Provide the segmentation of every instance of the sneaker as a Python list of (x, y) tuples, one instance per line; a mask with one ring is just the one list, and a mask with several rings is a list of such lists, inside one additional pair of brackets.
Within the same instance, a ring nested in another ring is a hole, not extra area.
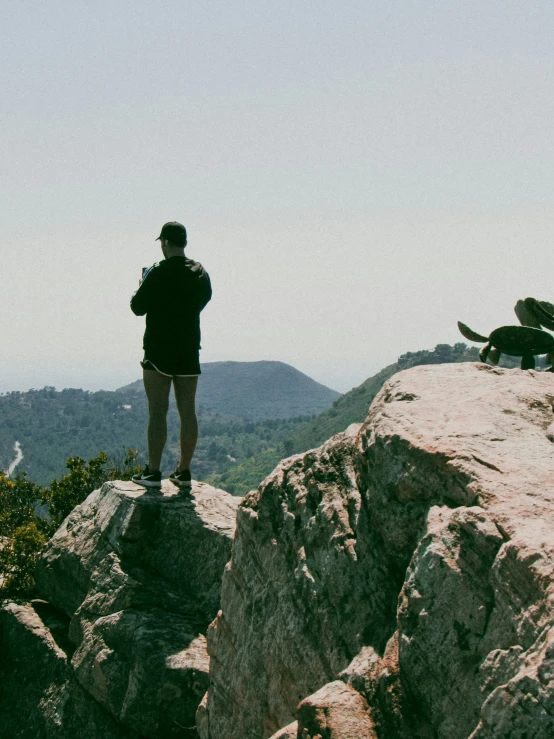
[(144, 487), (150, 487), (161, 488), (161, 472), (158, 470), (154, 471), (150, 471), (147, 465), (142, 472), (133, 476), (132, 479), (133, 482)]
[(191, 475), (190, 470), (176, 470), (169, 476), (169, 480), (174, 484), (180, 488), (191, 488), (192, 486)]

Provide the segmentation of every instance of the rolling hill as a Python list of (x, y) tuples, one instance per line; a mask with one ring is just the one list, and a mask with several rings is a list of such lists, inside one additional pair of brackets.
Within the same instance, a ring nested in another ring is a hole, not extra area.
[[(317, 382), (288, 364), (276, 361), (238, 362), (234, 361), (225, 361), (203, 364), (197, 392), (197, 408), (201, 413), (222, 414), (253, 420), (290, 418), (295, 416), (319, 414), (331, 405), (341, 394)], [(142, 379), (118, 389), (116, 393), (124, 394), (133, 393), (143, 393)]]
[[(276, 457), (286, 456), (292, 435), (314, 415), (329, 407), (340, 394), (313, 380), (289, 365), (279, 362), (220, 362), (204, 365), (199, 390), (198, 409), (200, 436), (194, 461), (194, 474), (197, 479), (204, 479), (226, 470), (241, 461), (261, 454), (270, 447)], [(13, 392), (0, 396), (0, 469), (7, 469), (15, 456), (14, 443), (19, 440), (24, 456), (16, 472), (27, 472), (31, 480), (39, 484), (47, 484), (64, 473), (66, 459), (74, 455), (88, 460), (104, 450), (111, 457), (121, 456), (128, 448), (139, 449), (141, 461), (146, 462), (147, 403), (141, 380), (114, 391), (89, 392), (78, 389), (55, 390), (51, 387), (25, 392)], [(179, 421), (172, 395), (168, 417), (168, 440), (163, 462), (163, 471), (170, 472), (177, 465)]]
[[(458, 343), (453, 346), (446, 344), (437, 345), (434, 349), (407, 353), (400, 356), (396, 362), (386, 367), (334, 401), (332, 406), (304, 424), (285, 441), (282, 448), (267, 448), (258, 455), (239, 461), (224, 471), (211, 476), (210, 482), (219, 487), (245, 493), (257, 485), (275, 466), (283, 455), (282, 449), (286, 450), (286, 456), (317, 447), (333, 435), (346, 429), (350, 424), (364, 421), (372, 401), (386, 381), (396, 373), (417, 365), (475, 361), (479, 361), (478, 349), (474, 347), (468, 348), (465, 343)], [(519, 367), (519, 360), (503, 356), (500, 366), (511, 367)], [(541, 358), (536, 365), (545, 365)]]
[[(294, 451), (299, 452), (318, 446), (335, 434), (345, 429), (352, 423), (359, 423), (365, 420), (370, 404), (385, 382), (397, 372), (419, 365), (479, 361), (479, 350), (475, 347), (469, 347), (464, 343), (458, 343), (453, 346), (446, 344), (438, 344), (434, 350), (425, 350), (403, 354), (398, 358), (397, 362), (388, 366), (336, 400), (331, 407), (309, 422), (294, 435), (292, 440)], [(503, 355), (500, 362), (500, 366), (511, 368), (520, 367), (520, 359)], [(544, 366), (543, 358), (538, 358), (537, 368)]]

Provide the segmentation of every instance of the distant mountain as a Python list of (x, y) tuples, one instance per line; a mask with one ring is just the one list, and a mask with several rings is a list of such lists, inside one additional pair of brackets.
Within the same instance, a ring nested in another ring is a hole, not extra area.
[[(239, 362), (231, 361), (223, 361), (203, 364), (197, 392), (197, 406), (200, 412), (224, 414), (253, 420), (290, 418), (300, 415), (311, 415), (318, 414), (328, 408), (341, 394), (317, 382), (288, 364), (276, 361)], [(121, 388), (115, 391), (120, 394), (143, 392), (142, 379)]]
[[(234, 494), (243, 494), (257, 485), (283, 457), (317, 446), (352, 423), (364, 421), (372, 400), (386, 381), (398, 371), (421, 364), (478, 361), (478, 350), (461, 343), (453, 346), (439, 345), (430, 351), (409, 352), (343, 396), (317, 383), (288, 365), (278, 362), (222, 362), (203, 365), (203, 375), (199, 384), (199, 414), (200, 436), (193, 464), (195, 479), (205, 480)], [(75, 389), (57, 391), (52, 388), (0, 395), (0, 469), (7, 469), (16, 456), (13, 443), (19, 441), (24, 456), (16, 471), (26, 471), (32, 481), (43, 485), (64, 474), (66, 458), (73, 456), (90, 459), (102, 451), (113, 457), (130, 448), (139, 449), (142, 461), (146, 461), (147, 404), (141, 380), (114, 391), (89, 392)], [(168, 441), (162, 465), (165, 474), (173, 469), (178, 460), (179, 428), (177, 412), (172, 397), (168, 417)], [(502, 366), (519, 366), (518, 360), (503, 357)]]
[[(314, 415), (329, 407), (339, 395), (288, 365), (280, 362), (220, 362), (203, 365), (203, 373), (199, 386), (198, 409), (200, 432), (193, 472), (197, 479), (205, 479), (270, 449), (276, 461), (287, 454), (292, 436)], [(14, 442), (20, 442), (23, 457), (15, 472), (26, 471), (31, 480), (39, 484), (47, 484), (64, 474), (67, 457), (78, 456), (87, 460), (104, 451), (111, 457), (121, 456), (128, 448), (139, 449), (143, 463), (147, 457), (146, 432), (148, 414), (142, 379), (115, 391), (88, 392), (78, 389), (55, 390), (51, 387), (25, 392), (14, 392), (0, 395), (0, 469), (6, 470), (16, 457)], [(172, 394), (168, 422), (168, 440), (163, 462), (163, 471), (170, 472), (178, 462), (179, 422)], [(233, 492), (232, 482), (228, 491)]]
[[(208, 481), (217, 487), (241, 493), (245, 493), (259, 484), (272, 470), (282, 457), (317, 447), (333, 435), (344, 430), (352, 423), (364, 421), (372, 400), (387, 380), (398, 371), (420, 364), (429, 364), (455, 362), (478, 361), (478, 350), (460, 343), (453, 346), (441, 344), (431, 351), (426, 350), (402, 355), (397, 361), (366, 380), (362, 384), (335, 400), (332, 406), (293, 431), (276, 447), (270, 444), (254, 456), (240, 460), (223, 471), (212, 474)], [(516, 366), (513, 362), (508, 366)]]

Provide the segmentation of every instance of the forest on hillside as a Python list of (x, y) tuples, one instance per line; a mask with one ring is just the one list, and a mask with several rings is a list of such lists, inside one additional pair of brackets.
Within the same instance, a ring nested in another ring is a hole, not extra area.
[[(0, 396), (0, 469), (7, 469), (14, 456), (14, 442), (19, 441), (24, 457), (17, 470), (26, 472), (34, 483), (45, 485), (64, 474), (66, 458), (77, 456), (87, 461), (104, 451), (111, 459), (123, 459), (129, 449), (138, 450), (138, 462), (146, 463), (146, 440), (147, 408), (145, 395), (139, 383), (116, 391), (89, 392), (77, 389), (56, 390), (51, 387), (25, 392), (11, 392)], [(435, 349), (404, 353), (398, 360), (333, 402), (328, 409), (316, 416), (301, 415), (292, 417), (254, 420), (243, 417), (199, 411), (199, 441), (193, 464), (193, 476), (240, 496), (257, 486), (282, 458), (317, 446), (352, 423), (364, 421), (371, 402), (384, 383), (396, 372), (418, 365), (454, 362), (478, 361), (478, 350), (457, 342), (454, 346), (439, 344)], [(162, 468), (167, 475), (178, 463), (179, 421), (173, 399), (168, 416), (168, 441)], [(517, 360), (504, 358), (503, 366), (520, 366)]]
[[(88, 460), (104, 450), (113, 459), (123, 458), (129, 449), (137, 449), (139, 461), (146, 463), (147, 406), (144, 394), (137, 391), (134, 397), (106, 391), (92, 392), (74, 389), (56, 391), (51, 387), (25, 392), (11, 392), (0, 397), (0, 469), (6, 470), (15, 455), (14, 442), (19, 441), (24, 456), (16, 471), (25, 471), (33, 482), (45, 485), (64, 473), (67, 458), (77, 456)], [(194, 478), (204, 480), (225, 472), (239, 461), (256, 457), (270, 449), (278, 459), (290, 453), (292, 436), (310, 420), (309, 416), (254, 421), (242, 418), (199, 412), (199, 439), (194, 461)], [(172, 401), (168, 415), (168, 439), (162, 467), (167, 474), (177, 466), (179, 451), (179, 421), (176, 407)]]
[[(397, 362), (388, 366), (333, 402), (331, 407), (299, 427), (287, 442), (291, 453), (299, 453), (319, 446), (333, 435), (346, 429), (350, 424), (364, 422), (371, 403), (385, 382), (397, 372), (419, 365), (479, 361), (479, 350), (461, 342), (454, 345), (440, 344), (432, 350), (423, 350), (405, 353), (398, 358)], [(212, 476), (211, 481), (218, 486), (227, 489), (233, 488), (237, 493), (246, 492), (257, 484), (270, 473), (280, 458), (275, 450), (269, 449), (254, 458), (248, 458), (220, 473)], [(499, 365), (508, 368), (519, 367), (519, 359), (503, 355)], [(537, 369), (545, 366), (544, 358), (537, 360)]]

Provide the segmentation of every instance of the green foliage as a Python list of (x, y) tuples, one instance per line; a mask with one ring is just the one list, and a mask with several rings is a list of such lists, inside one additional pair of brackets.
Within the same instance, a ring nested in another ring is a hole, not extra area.
[(234, 495), (244, 495), (251, 490), (257, 487), (260, 483), (276, 466), (283, 457), (283, 449), (268, 448), (258, 455), (244, 460), (230, 468), (226, 472), (212, 476), (206, 480), (212, 485), (222, 489)]
[(70, 457), (65, 464), (69, 472), (58, 481), (54, 480), (49, 488), (44, 489), (41, 499), (42, 504), (47, 503), (52, 526), (55, 531), (76, 505), (79, 505), (94, 490), (107, 480), (120, 479), (130, 479), (132, 475), (141, 470), (137, 462), (138, 451), (130, 449), (122, 460), (110, 463), (105, 453), (101, 452), (98, 457), (92, 459), (87, 463), (79, 457)]
[[(69, 472), (58, 481), (54, 480), (49, 488), (38, 486), (28, 480), (24, 472), (11, 479), (0, 471), (0, 589), (12, 593), (29, 593), (34, 585), (34, 570), (39, 553), (47, 541), (74, 507), (82, 502), (94, 490), (107, 480), (128, 479), (141, 469), (137, 461), (137, 450), (130, 450), (118, 457), (109, 459), (103, 451), (87, 463), (79, 457), (70, 457), (65, 464)], [(47, 513), (42, 513), (40, 504), (47, 506)]]
[[(101, 391), (93, 393), (72, 389), (58, 392), (52, 388), (0, 395), (0, 468), (7, 468), (14, 456), (13, 445), (18, 439), (24, 456), (16, 470), (26, 472), (34, 482), (45, 485), (64, 474), (67, 457), (93, 458), (101, 448), (111, 457), (121, 448), (147, 449), (148, 404), (142, 386), (133, 387), (113, 392)], [(194, 477), (201, 480), (225, 472), (234, 464), (261, 453), (266, 449), (279, 446), (287, 435), (290, 439), (312, 416), (303, 414), (282, 418), (247, 418), (251, 405), (243, 388), (235, 387), (234, 402), (236, 406), (242, 397), (244, 417), (205, 412), (199, 402), (198, 418), (200, 434), (194, 460)], [(167, 474), (174, 470), (179, 460), (179, 418), (173, 397), (171, 397), (168, 418), (168, 438), (161, 469)], [(274, 411), (277, 416), (284, 411), (275, 401)], [(259, 402), (253, 402), (254, 409), (261, 407)]]
[(104, 450), (109, 457), (118, 454), (120, 449), (146, 448), (146, 407), (128, 409), (123, 407), (128, 403), (115, 393), (103, 391), (91, 393), (82, 390), (68, 389), (58, 392), (53, 388), (47, 387), (40, 390), (8, 393), (0, 396), (0, 469), (7, 469), (14, 456), (13, 447), (16, 440), (20, 442), (24, 456), (17, 468), (17, 472), (25, 471), (36, 484), (49, 485), (53, 478), (59, 478), (65, 474), (65, 466), (67, 458), (77, 456), (87, 460), (97, 456), (99, 450)]
[(30, 592), (34, 584), (34, 571), (38, 554), (47, 542), (48, 538), (40, 521), (33, 520), (15, 529), (11, 538), (5, 541), (0, 552), (0, 577), (3, 589), (12, 592)]
[(12, 536), (16, 529), (26, 524), (35, 518), (35, 511), (36, 501), (41, 498), (42, 489), (27, 479), (26, 473), (22, 473), (12, 480), (4, 473), (0, 471), (0, 536)]
[[(277, 456), (277, 461), (292, 452), (291, 439), (309, 421), (311, 417), (301, 416), (288, 419), (266, 419), (259, 421), (251, 421), (244, 419), (231, 419), (218, 416), (199, 419), (199, 439), (193, 462), (193, 473), (196, 479), (204, 480), (213, 484), (215, 480), (221, 481), (230, 479), (230, 475), (234, 478), (233, 470), (238, 467), (245, 471), (244, 483), (234, 490), (234, 494), (242, 494), (252, 477), (249, 471), (252, 465), (251, 459), (260, 457), (264, 459)], [(178, 437), (176, 432), (174, 441), (170, 439), (169, 444), (176, 444), (175, 453), (177, 454)]]
[(27, 479), (24, 473), (12, 480), (0, 471), (0, 583), (2, 588), (8, 590), (26, 590), (30, 587), (37, 554), (48, 539), (48, 526), (46, 522), (37, 517), (35, 511), (42, 489)]

